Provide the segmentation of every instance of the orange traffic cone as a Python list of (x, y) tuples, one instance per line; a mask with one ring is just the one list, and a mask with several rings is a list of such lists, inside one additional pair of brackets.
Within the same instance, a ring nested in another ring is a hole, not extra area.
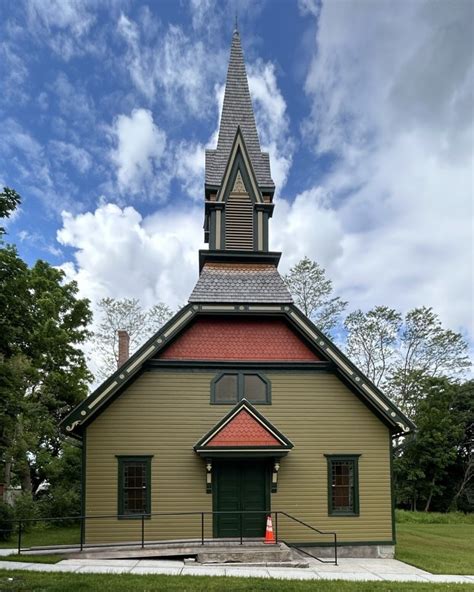
[(268, 515), (266, 525), (266, 531), (264, 543), (267, 544), (275, 544), (276, 542), (273, 531), (272, 520), (272, 519), (271, 515)]

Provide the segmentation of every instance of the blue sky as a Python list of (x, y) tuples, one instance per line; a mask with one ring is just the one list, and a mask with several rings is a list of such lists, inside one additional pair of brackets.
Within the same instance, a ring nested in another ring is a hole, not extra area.
[(432, 305), (447, 325), (472, 339), (472, 294), (473, 3), (464, 0), (449, 3), (401, 0), (395, 12), (389, 0), (336, 0), (331, 2), (276, 0), (163, 0), (154, 2), (45, 0), (0, 1), (0, 184), (13, 187), (24, 197), (21, 209), (8, 225), (9, 238), (30, 263), (40, 257), (62, 267), (93, 302), (104, 296), (140, 298), (146, 307), (161, 299), (175, 307), (185, 301), (197, 277), (197, 249), (202, 247), (203, 184), (203, 149), (214, 146), (235, 12), (237, 12), (261, 142), (270, 153), (273, 176), (277, 186), (276, 210), (271, 230), (273, 248), (283, 250), (282, 272), (306, 254), (325, 266), (338, 292), (353, 308), (387, 304), (404, 311), (418, 305)]

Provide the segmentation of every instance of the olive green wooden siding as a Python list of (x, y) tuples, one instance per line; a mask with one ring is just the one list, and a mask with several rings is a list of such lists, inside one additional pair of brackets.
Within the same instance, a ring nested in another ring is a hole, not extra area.
[[(337, 531), (340, 542), (376, 542), (392, 540), (390, 473), (390, 436), (388, 428), (333, 375), (320, 373), (272, 372), (266, 374), (272, 384), (272, 404), (256, 407), (293, 442), (294, 448), (281, 462), (277, 493), (272, 494), (272, 510), (282, 510), (318, 528)], [(151, 512), (212, 511), (212, 496), (206, 493), (204, 461), (196, 456), (192, 447), (232, 406), (210, 405), (210, 384), (215, 372), (156, 371), (144, 373), (87, 428), (86, 515), (113, 514), (117, 512), (117, 455), (153, 455), (151, 473)], [(325, 454), (359, 454), (359, 479), (360, 515), (356, 517), (337, 517), (328, 515), (327, 482), (327, 463)], [(86, 542), (128, 541), (139, 540), (141, 533), (141, 521), (133, 520), (88, 520), (86, 527)], [(200, 517), (154, 518), (146, 521), (146, 539), (200, 537)], [(318, 537), (299, 526), (292, 527), (286, 519), (280, 517), (279, 536), (288, 540), (328, 542), (328, 537)], [(207, 520), (206, 536), (213, 536), (210, 516)]]

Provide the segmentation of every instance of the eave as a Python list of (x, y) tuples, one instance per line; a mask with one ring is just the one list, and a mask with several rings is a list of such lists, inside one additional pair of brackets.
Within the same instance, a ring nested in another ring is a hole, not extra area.
[[(347, 385), (390, 429), (393, 435), (405, 434), (415, 429), (415, 425), (336, 347), (297, 307), (291, 304), (259, 304), (237, 303), (226, 304), (208, 302), (210, 303), (189, 304), (184, 307), (153, 336), (119, 369), (86, 399), (77, 406), (61, 423), (61, 427), (69, 435), (80, 438), (82, 426), (90, 422), (109, 400), (125, 387), (144, 367), (154, 357), (165, 347), (198, 315), (267, 316), (285, 318), (299, 334), (327, 360), (331, 362), (336, 372)], [(215, 362), (208, 362), (209, 366), (214, 366)], [(182, 362), (183, 367), (191, 362)]]

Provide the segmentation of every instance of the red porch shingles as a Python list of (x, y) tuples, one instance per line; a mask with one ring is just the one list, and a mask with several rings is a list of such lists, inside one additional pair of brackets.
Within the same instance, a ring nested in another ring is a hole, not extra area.
[(238, 446), (280, 446), (281, 442), (276, 438), (246, 410), (242, 409), (235, 417), (230, 420), (228, 424), (217, 433), (207, 444), (208, 447), (227, 446), (225, 447)]

